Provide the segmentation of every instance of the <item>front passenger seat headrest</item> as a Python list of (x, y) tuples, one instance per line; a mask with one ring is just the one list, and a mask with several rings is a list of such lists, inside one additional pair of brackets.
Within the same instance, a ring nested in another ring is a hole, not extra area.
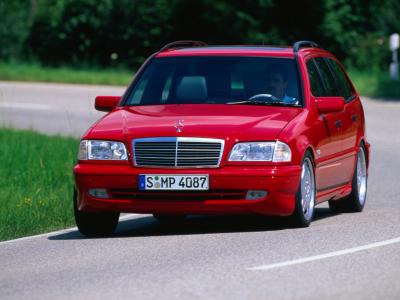
[(188, 101), (196, 101), (203, 100), (207, 98), (207, 91), (206, 80), (204, 76), (184, 76), (181, 80), (178, 85), (176, 94), (178, 99)]

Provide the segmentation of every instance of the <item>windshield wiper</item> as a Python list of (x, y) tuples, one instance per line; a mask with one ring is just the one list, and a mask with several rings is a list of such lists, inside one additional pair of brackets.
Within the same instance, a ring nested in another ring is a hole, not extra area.
[(224, 104), (233, 105), (259, 105), (278, 106), (285, 106), (296, 107), (300, 107), (300, 105), (293, 103), (276, 102), (272, 102), (255, 100), (243, 100), (245, 101), (232, 102), (228, 102)]

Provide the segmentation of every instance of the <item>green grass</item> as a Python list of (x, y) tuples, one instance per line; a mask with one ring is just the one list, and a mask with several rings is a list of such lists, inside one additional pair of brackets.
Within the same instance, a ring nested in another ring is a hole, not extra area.
[(133, 77), (134, 71), (131, 71), (123, 69), (85, 69), (66, 67), (45, 67), (37, 64), (21, 63), (11, 62), (13, 63), (0, 63), (0, 80), (11, 81), (26, 81), (45, 82), (68, 83), (111, 85), (120, 85), (125, 86), (130, 82)]
[(72, 171), (78, 147), (78, 140), (72, 138), (52, 137), (28, 131), (22, 131), (0, 128), (0, 143), (2, 152), (0, 156), (0, 240), (6, 240), (50, 231), (74, 225), (72, 203), (73, 178)]
[(400, 99), (400, 80), (391, 80), (387, 72), (377, 71), (363, 71), (351, 69), (348, 73), (352, 81), (360, 95), (367, 96), (382, 98), (391, 99)]

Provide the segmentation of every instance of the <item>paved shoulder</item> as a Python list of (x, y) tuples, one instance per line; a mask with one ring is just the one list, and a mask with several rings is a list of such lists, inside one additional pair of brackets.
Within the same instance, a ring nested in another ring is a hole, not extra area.
[(44, 133), (70, 135), (78, 137), (83, 134), (89, 126), (105, 113), (95, 111), (94, 106), (94, 100), (97, 95), (122, 95), (126, 87), (112, 86), (103, 86), (60, 84), (8, 82), (0, 82), (0, 126), (10, 126), (14, 128), (27, 129), (33, 129)]

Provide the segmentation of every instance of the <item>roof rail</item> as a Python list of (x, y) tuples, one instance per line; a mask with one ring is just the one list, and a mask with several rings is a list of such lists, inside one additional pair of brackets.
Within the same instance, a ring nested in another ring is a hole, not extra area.
[(293, 51), (296, 52), (297, 52), (303, 47), (320, 48), (320, 46), (314, 42), (312, 41), (297, 41), (293, 46)]
[(176, 48), (193, 47), (200, 46), (200, 47), (204, 46), (208, 46), (208, 44), (204, 42), (200, 41), (188, 40), (180, 40), (182, 41), (177, 41), (169, 43), (163, 47), (161, 48), (159, 52), (167, 51), (167, 50)]

